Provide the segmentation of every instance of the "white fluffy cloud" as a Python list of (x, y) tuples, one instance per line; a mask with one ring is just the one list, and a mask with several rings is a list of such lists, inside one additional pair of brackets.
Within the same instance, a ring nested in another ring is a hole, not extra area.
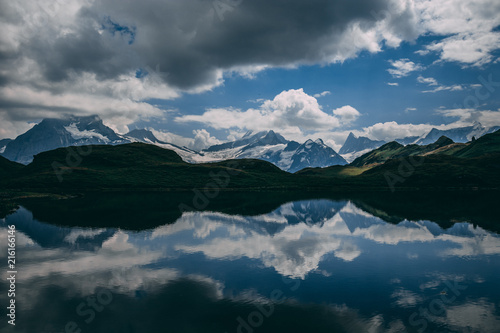
[(500, 126), (500, 109), (495, 111), (493, 110), (481, 110), (461, 108), (455, 109), (441, 109), (436, 111), (446, 117), (457, 118), (456, 123), (461, 124), (469, 124), (475, 122), (479, 122), (486, 126)]
[[(302, 65), (339, 63), (356, 57), (362, 52), (379, 53), (385, 47), (397, 47), (404, 41), (413, 41), (421, 35), (441, 37), (436, 41), (424, 46), (418, 54), (437, 53), (442, 61), (451, 61), (470, 66), (483, 66), (496, 60), (494, 52), (500, 48), (500, 32), (494, 29), (500, 25), (500, 2), (493, 0), (355, 0), (348, 2), (337, 0), (313, 2), (290, 0), (284, 13), (279, 2), (259, 0), (242, 2), (238, 8), (227, 13), (223, 22), (218, 20), (211, 1), (187, 0), (181, 2), (172, 0), (163, 1), (147, 0), (140, 3), (130, 0), (55, 0), (49, 3), (38, 0), (0, 1), (0, 60), (0, 118), (2, 125), (0, 135), (14, 137), (29, 127), (28, 123), (46, 117), (57, 117), (64, 113), (79, 115), (98, 114), (112, 127), (124, 132), (128, 125), (138, 120), (162, 116), (164, 111), (147, 103), (149, 99), (175, 99), (185, 92), (198, 93), (210, 90), (224, 83), (224, 77), (238, 75), (252, 79), (258, 72), (273, 68), (296, 68)], [(304, 105), (303, 114), (293, 114), (293, 110), (282, 111), (290, 120), (279, 117), (279, 108), (267, 107), (246, 111), (213, 109), (213, 116), (229, 116), (228, 123), (233, 116), (265, 127), (268, 122), (293, 133), (319, 125), (319, 129), (339, 127), (339, 118), (317, 109), (312, 100), (310, 106)], [(417, 60), (404, 59), (393, 60), (389, 71), (396, 79), (423, 69)], [(443, 90), (459, 90), (460, 86), (451, 86)], [(298, 125), (296, 119), (303, 119), (306, 123)], [(327, 92), (313, 96), (319, 99)], [(262, 31), (266, 31), (266, 38), (262, 38)], [(307, 17), (318, 17), (313, 22)]]
[(347, 105), (337, 109), (333, 110), (333, 114), (339, 118), (340, 118), (340, 122), (344, 124), (349, 124), (353, 122), (358, 119), (361, 115), (360, 112), (351, 106)]
[(500, 48), (500, 33), (493, 30), (500, 25), (500, 2), (493, 0), (441, 0), (437, 1), (425, 0), (415, 1), (416, 7), (420, 14), (422, 28), (432, 35), (445, 36), (446, 38), (428, 45), (424, 51), (431, 51), (439, 53), (441, 60), (458, 62), (466, 65), (481, 66), (494, 60), (492, 52)]
[(195, 135), (194, 139), (193, 144), (189, 146), (191, 148), (195, 150), (202, 150), (211, 146), (216, 145), (221, 143), (221, 141), (214, 137), (210, 135), (208, 131), (204, 129), (199, 129), (201, 130), (194, 130), (193, 133)]
[(238, 109), (226, 108), (209, 109), (201, 115), (189, 115), (177, 117), (175, 120), (182, 123), (191, 122), (196, 122), (203, 123), (213, 128), (218, 129), (265, 130), (276, 130), (285, 133), (303, 133), (308, 131), (331, 130), (338, 128), (342, 122), (350, 122), (356, 119), (360, 115), (359, 112), (349, 105), (335, 110), (330, 114), (323, 111), (316, 98), (309, 95), (301, 89), (294, 90), (292, 89), (281, 93), (272, 100), (265, 100), (257, 110), (252, 108), (244, 111)]
[(417, 64), (410, 60), (406, 58), (405, 59), (401, 59), (393, 61), (390, 61), (390, 64), (395, 68), (391, 68), (387, 71), (395, 78), (399, 78), (407, 76), (411, 73), (415, 71), (420, 71), (424, 69), (420, 64)]

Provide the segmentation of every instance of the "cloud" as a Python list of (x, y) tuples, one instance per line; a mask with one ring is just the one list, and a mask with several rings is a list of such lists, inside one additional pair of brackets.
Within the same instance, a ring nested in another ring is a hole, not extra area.
[(426, 93), (435, 93), (441, 91), (461, 91), (465, 89), (466, 88), (462, 85), (457, 84), (449, 86), (443, 85), (438, 84), (437, 80), (431, 77), (427, 78), (422, 77), (424, 76), (419, 76), (416, 80), (420, 83), (426, 84), (429, 86), (437, 86), (437, 87), (431, 90), (426, 90), (421, 92)]
[[(97, 114), (123, 132), (133, 122), (159, 116), (164, 110), (146, 105), (149, 99), (173, 100), (185, 93), (201, 93), (222, 85), (226, 77), (236, 75), (251, 79), (269, 68), (296, 68), (307, 65), (340, 63), (356, 57), (362, 52), (379, 53), (386, 47), (397, 47), (404, 41), (414, 41), (420, 36), (443, 37), (425, 46), (421, 53), (437, 53), (442, 61), (452, 61), (471, 66), (483, 66), (495, 60), (494, 51), (500, 49), (500, 32), (494, 29), (500, 25), (500, 3), (492, 0), (350, 0), (289, 0), (284, 11), (282, 1), (256, 0), (230, 3), (231, 10), (224, 13), (224, 21), (219, 18), (211, 1), (192, 0), (176, 1), (147, 0), (140, 2), (129, 0), (57, 0), (47, 3), (37, 0), (1, 1), (0, 26), (4, 32), (0, 37), (0, 117), (10, 123), (25, 122), (21, 125), (14, 124), (9, 136), (18, 135), (27, 122), (68, 113), (80, 115)], [(391, 75), (399, 79), (423, 68), (409, 58), (392, 61)]]
[[(140, 118), (156, 117), (162, 110), (152, 109), (142, 102), (152, 99), (174, 99), (186, 92), (197, 93), (208, 91), (223, 84), (225, 76), (238, 75), (251, 79), (267, 68), (296, 68), (301, 65), (326, 64), (341, 62), (356, 57), (361, 51), (380, 52), (384, 39), (395, 48), (403, 40), (414, 39), (417, 35), (412, 27), (401, 29), (390, 22), (373, 14), (389, 8), (389, 0), (354, 0), (347, 3), (341, 0), (287, 1), (285, 12), (280, 1), (248, 0), (224, 14), (224, 21), (220, 20), (211, 1), (192, 0), (178, 1), (146, 0), (140, 3), (130, 0), (117, 1), (113, 0), (55, 0), (49, 4), (36, 0), (23, 0), (14, 2), (2, 1), (0, 26), (4, 32), (0, 38), (0, 107), (3, 117), (17, 121), (35, 121), (41, 118), (70, 112), (77, 115), (98, 113), (104, 120), (119, 121), (118, 127), (123, 129)], [(413, 6), (401, 6), (395, 16), (408, 18), (413, 16)], [(25, 94), (31, 95), (27, 104), (24, 99)]]
[(171, 143), (180, 146), (191, 147), (194, 143), (194, 138), (189, 138), (179, 135), (168, 132), (156, 130), (151, 128), (152, 129), (150, 129), (155, 136), (155, 137), (164, 142)]
[(437, 110), (437, 113), (450, 118), (459, 118), (456, 122), (458, 124), (470, 124), (474, 122), (478, 122), (485, 126), (489, 127), (496, 126), (500, 126), (500, 109), (495, 111), (493, 110), (482, 110), (470, 109), (459, 108), (455, 109), (441, 109)]
[(388, 81), (387, 85), (392, 86), (399, 86), (399, 83), (389, 82)]
[(337, 109), (333, 110), (333, 114), (339, 118), (341, 123), (345, 124), (349, 124), (353, 122), (358, 119), (361, 115), (359, 111), (358, 111), (354, 108), (348, 105)]
[(416, 108), (412, 107), (408, 107), (405, 109), (405, 113), (408, 113), (412, 111), (416, 111), (418, 109)]
[(313, 97), (318, 98), (326, 96), (331, 94), (331, 92), (329, 91), (324, 91), (324, 92), (313, 95)]
[(500, 33), (494, 29), (500, 25), (500, 2), (490, 0), (476, 0), (472, 1), (462, 0), (444, 0), (442, 1), (416, 1), (416, 7), (420, 14), (422, 27), (432, 35), (446, 37), (428, 45), (421, 53), (426, 55), (426, 51), (438, 53), (442, 61), (452, 61), (471, 66), (482, 66), (494, 60), (492, 53), (500, 47)]
[(417, 64), (410, 60), (406, 58), (402, 59), (389, 61), (390, 63), (394, 68), (392, 68), (388, 69), (388, 72), (395, 78), (401, 78), (407, 76), (411, 73), (415, 71), (420, 71), (424, 69), (420, 64)]
[(424, 93), (434, 93), (442, 91), (461, 91), (465, 89), (463, 85), (460, 85), (444, 86), (445, 85), (434, 88), (436, 89), (421, 91)]
[(202, 150), (208, 147), (219, 144), (222, 142), (220, 141), (214, 137), (212, 137), (208, 131), (204, 129), (199, 129), (201, 130), (194, 130), (193, 133), (195, 136), (193, 144), (188, 147), (191, 148), (195, 150)]
[(426, 84), (431, 86), (435, 86), (439, 84), (437, 82), (434, 78), (428, 77), (430, 78), (424, 78), (423, 76), (419, 76), (417, 79), (418, 82), (421, 83)]
[(235, 128), (243, 130), (276, 130), (286, 133), (303, 133), (308, 131), (331, 130), (339, 127), (342, 121), (349, 122), (354, 120), (359, 116), (359, 112), (350, 106), (345, 106), (336, 110), (331, 114), (324, 112), (316, 99), (306, 93), (302, 89), (292, 90), (280, 92), (273, 100), (265, 100), (258, 109), (251, 108), (245, 111), (232, 108), (215, 108), (209, 109), (201, 115), (186, 115), (175, 118), (175, 121), (180, 123), (195, 122), (203, 123), (215, 129), (233, 129)]

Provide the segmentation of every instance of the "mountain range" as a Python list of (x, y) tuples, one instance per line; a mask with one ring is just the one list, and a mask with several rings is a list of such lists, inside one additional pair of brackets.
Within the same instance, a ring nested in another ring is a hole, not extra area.
[[(210, 163), (236, 159), (258, 159), (272, 163), (281, 169), (292, 173), (311, 167), (325, 167), (348, 164), (382, 147), (386, 143), (382, 141), (372, 140), (366, 137), (358, 137), (351, 132), (338, 153), (320, 139), (307, 141), (303, 143), (288, 140), (274, 131), (247, 132), (243, 137), (234, 141), (212, 146), (200, 151), (195, 150), (159, 140), (152, 132), (144, 129), (135, 129), (126, 134), (119, 134), (106, 126), (98, 116), (78, 117), (70, 116), (63, 119), (45, 119), (23, 134), (14, 139), (0, 139), (0, 155), (12, 161), (27, 165), (32, 162), (34, 156), (40, 153), (63, 147), (90, 145), (118, 145), (139, 142), (151, 144), (174, 151), (186, 162), (194, 164), (199, 163)], [(397, 140), (400, 145), (417, 145), (424, 146), (434, 143), (440, 136), (445, 136), (457, 143), (465, 142), (496, 130), (500, 127), (487, 128), (476, 122), (471, 126), (448, 130), (433, 129), (427, 134), (421, 137), (409, 137)], [(361, 164), (357, 160), (356, 165)]]
[(143, 129), (135, 129), (124, 135), (117, 134), (110, 128), (104, 125), (101, 119), (97, 116), (87, 117), (70, 117), (63, 119), (45, 119), (26, 132), (13, 140), (5, 139), (0, 142), (0, 155), (12, 161), (24, 164), (32, 163), (34, 156), (40, 153), (63, 147), (90, 145), (117, 145), (138, 142), (149, 143), (167, 149), (175, 151), (185, 162), (193, 163), (217, 162), (232, 159), (254, 158), (270, 162), (288, 172), (294, 172), (309, 167), (324, 167), (334, 165), (344, 165), (348, 163), (329, 146), (325, 145), (321, 139), (315, 141), (309, 140), (302, 144), (294, 141), (289, 141), (273, 131), (248, 132), (241, 139), (219, 145), (212, 146), (200, 152), (184, 147), (161, 141), (150, 131)]
[(426, 135), (421, 137), (413, 143), (420, 145), (427, 145), (433, 143), (442, 136), (445, 136), (457, 143), (465, 143), (471, 141), (473, 137), (478, 138), (486, 134), (492, 133), (500, 129), (500, 126), (496, 126), (488, 128), (484, 127), (480, 122), (474, 122), (474, 124), (470, 126), (463, 127), (446, 130), (441, 130), (434, 128)]
[(259, 159), (273, 163), (281, 169), (292, 173), (308, 167), (324, 167), (334, 165), (346, 165), (347, 161), (320, 139), (315, 141), (309, 140), (302, 144), (295, 141), (289, 141), (279, 134), (272, 131), (263, 131), (258, 133), (248, 132), (239, 140), (210, 147), (201, 152), (206, 160), (218, 161), (232, 159)]
[(61, 148), (37, 154), (31, 164), (25, 166), (0, 156), (0, 190), (4, 193), (24, 192), (35, 193), (84, 193), (90, 191), (189, 191), (195, 189), (192, 205), (187, 206), (203, 207), (210, 198), (224, 190), (259, 191), (267, 190), (294, 191), (325, 191), (341, 193), (353, 191), (422, 190), (476, 189), (487, 190), (500, 190), (500, 130), (467, 143), (453, 143), (451, 139), (443, 137), (433, 144), (425, 146), (411, 145), (403, 146), (395, 142), (389, 143), (377, 149), (378, 153), (370, 156), (385, 158), (371, 160), (364, 156), (360, 157), (365, 163), (319, 168), (307, 168), (292, 174), (268, 162), (256, 159), (241, 159), (211, 163), (189, 164), (173, 151), (150, 144), (136, 143), (117, 145), (97, 145), (85, 147), (84, 151), (91, 150), (91, 154), (83, 156), (77, 161), (68, 161), (68, 148)]

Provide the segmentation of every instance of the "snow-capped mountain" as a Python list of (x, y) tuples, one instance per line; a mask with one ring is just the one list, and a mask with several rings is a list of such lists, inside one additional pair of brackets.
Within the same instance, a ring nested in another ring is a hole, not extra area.
[(175, 151), (183, 160), (189, 163), (195, 163), (206, 162), (204, 155), (198, 152), (188, 148), (179, 146), (159, 140), (155, 136), (151, 131), (144, 129), (135, 129), (124, 135), (124, 137), (130, 142), (141, 142), (151, 144), (167, 149)]
[(455, 142), (460, 143), (464, 143), (470, 141), (473, 137), (478, 138), (486, 134), (488, 134), (500, 129), (498, 126), (488, 128), (484, 127), (481, 123), (476, 122), (471, 126), (446, 130), (441, 130), (434, 128), (426, 135), (418, 139), (415, 143), (421, 145), (426, 145), (434, 142), (442, 136), (445, 136), (451, 139)]
[(240, 139), (230, 142), (212, 146), (204, 150), (206, 152), (216, 152), (225, 151), (236, 148), (244, 147), (248, 147), (247, 150), (253, 147), (262, 146), (266, 146), (283, 144), (287, 144), (288, 142), (285, 138), (271, 130), (267, 132), (263, 131), (256, 133), (249, 131)]
[(291, 172), (295, 172), (308, 167), (326, 167), (334, 165), (344, 165), (348, 164), (347, 161), (330, 147), (324, 144), (322, 140), (319, 139), (315, 141), (309, 140), (299, 146), (292, 156), (292, 163), (287, 171)]
[[(250, 159), (260, 159), (268, 161), (285, 170), (287, 165), (279, 162), (284, 158), (280, 155), (288, 146), (290, 142), (285, 139), (280, 135), (272, 131), (264, 131), (256, 133), (249, 131), (242, 138), (234, 141), (212, 146), (206, 149), (201, 152), (205, 157), (206, 160), (215, 161), (219, 161), (231, 159), (241, 159), (245, 158)], [(290, 158), (293, 152), (289, 152)]]
[(330, 147), (324, 144), (321, 138), (315, 141), (309, 140), (303, 144), (293, 141), (288, 141), (279, 134), (272, 131), (254, 133), (249, 131), (239, 140), (210, 147), (201, 152), (206, 160), (217, 161), (231, 159), (251, 158), (264, 160), (274, 164), (283, 170), (293, 172), (309, 167), (324, 167), (334, 165), (344, 165), (348, 163)]
[(329, 146), (325, 145), (321, 139), (315, 141), (309, 140), (303, 144), (293, 141), (289, 141), (275, 131), (248, 132), (240, 139), (230, 142), (210, 147), (200, 152), (159, 140), (152, 132), (144, 129), (135, 129), (124, 135), (117, 134), (110, 128), (104, 125), (99, 116), (79, 117), (70, 116), (64, 119), (45, 119), (31, 129), (14, 140), (0, 140), (0, 154), (10, 160), (25, 164), (31, 163), (35, 154), (63, 147), (86, 145), (114, 145), (138, 142), (153, 144), (163, 148), (175, 151), (183, 160), (189, 163), (199, 163), (216, 162), (231, 159), (261, 159), (274, 164), (285, 171), (294, 172), (309, 167), (325, 167), (333, 165), (344, 165), (348, 163)]
[(29, 163), (33, 160), (33, 156), (41, 152), (51, 150), (62, 147), (86, 145), (92, 145), (107, 144), (114, 145), (128, 143), (129, 141), (118, 135), (110, 128), (104, 125), (98, 116), (78, 117), (72, 116), (64, 119), (45, 119), (26, 132), (7, 144), (2, 154), (6, 158), (13, 161), (25, 164)]
[(366, 137), (358, 137), (351, 132), (347, 138), (339, 153), (346, 161), (351, 162), (360, 156), (370, 151), (378, 148), (387, 142), (381, 141), (372, 140)]

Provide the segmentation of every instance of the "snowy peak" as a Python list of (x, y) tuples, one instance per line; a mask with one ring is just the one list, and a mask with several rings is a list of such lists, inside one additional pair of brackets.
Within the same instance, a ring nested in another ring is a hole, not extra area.
[(341, 154), (346, 154), (353, 153), (361, 151), (368, 149), (375, 149), (379, 147), (385, 143), (384, 141), (378, 141), (372, 140), (366, 137), (358, 137), (351, 132), (339, 152)]
[(299, 146), (291, 158), (291, 164), (287, 171), (291, 172), (295, 172), (308, 167), (326, 167), (334, 165), (346, 165), (347, 161), (330, 147), (324, 144), (324, 142), (320, 139), (314, 141), (309, 139), (303, 144)]
[(254, 134), (254, 133), (250, 131), (245, 134), (242, 138), (235, 141), (217, 145), (212, 146), (204, 150), (204, 152), (217, 152), (229, 149), (232, 149), (252, 145), (252, 147), (272, 145), (283, 144), (287, 144), (288, 142), (284, 137), (278, 134), (271, 130), (272, 131), (262, 131)]
[(316, 141), (308, 140), (302, 144), (294, 141), (289, 141), (279, 134), (271, 130), (272, 131), (254, 133), (249, 131), (239, 140), (210, 147), (202, 152), (207, 160), (213, 161), (231, 159), (241, 159), (245, 158), (260, 159), (274, 164), (283, 170), (293, 172), (309, 167), (323, 167), (335, 165), (344, 165), (348, 163), (330, 147), (324, 144), (323, 140), (317, 139)]
[(470, 126), (445, 130), (441, 130), (434, 128), (427, 134), (418, 139), (415, 143), (421, 145), (426, 145), (430, 144), (434, 142), (442, 136), (445, 136), (458, 143), (465, 143), (470, 141), (473, 137), (478, 138), (486, 134), (492, 133), (498, 129), (498, 127), (485, 128), (481, 123), (476, 121)]
[(359, 138), (352, 132), (350, 132), (346, 140), (346, 142), (353, 141), (351, 140), (356, 140)]
[(260, 142), (265, 145), (266, 145), (287, 144), (288, 142), (284, 137), (279, 134), (278, 134), (271, 130), (272, 131), (267, 132), (264, 137), (263, 137), (258, 141)]
[(351, 162), (358, 157), (374, 149), (377, 149), (385, 143), (384, 141), (378, 141), (372, 140), (366, 137), (358, 137), (351, 132), (350, 133), (341, 149), (339, 150), (339, 154), (349, 162)]
[(322, 139), (316, 139), (318, 140), (314, 141), (315, 143), (321, 146), (325, 146), (325, 145)]
[(153, 133), (151, 131), (144, 129), (135, 129), (124, 135), (128, 138), (131, 138), (136, 139), (142, 142), (157, 143), (163, 143), (155, 137)]
[(33, 160), (33, 156), (41, 152), (55, 149), (63, 147), (85, 145), (114, 144), (128, 143), (111, 129), (103, 124), (102, 120), (97, 116), (77, 117), (71, 116), (61, 119), (45, 119), (26, 132), (7, 144), (2, 155), (10, 160), (25, 164), (29, 163)]

